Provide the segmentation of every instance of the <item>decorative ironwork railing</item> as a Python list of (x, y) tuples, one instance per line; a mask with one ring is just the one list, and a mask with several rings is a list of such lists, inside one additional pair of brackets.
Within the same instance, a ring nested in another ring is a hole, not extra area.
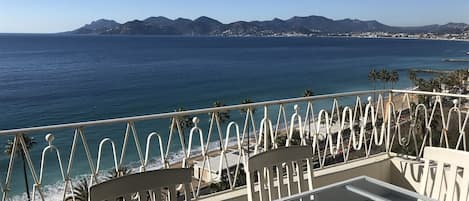
[[(314, 156), (315, 168), (321, 168), (334, 163), (346, 163), (352, 159), (365, 158), (377, 153), (399, 152), (420, 157), (424, 146), (440, 146), (449, 148), (466, 150), (467, 109), (464, 109), (463, 104), (469, 97), (464, 95), (402, 90), (377, 90), (330, 94), (203, 109), (75, 123), (0, 131), (0, 136), (11, 136), (13, 140), (8, 164), (0, 164), (0, 169), (6, 168), (4, 182), (0, 185), (4, 201), (18, 196), (11, 192), (11, 185), (18, 175), (12, 174), (17, 154), (23, 154), (28, 170), (28, 177), (32, 178), (32, 200), (79, 200), (74, 190), (80, 178), (72, 173), (75, 164), (87, 165), (87, 186), (104, 181), (103, 165), (112, 166), (111, 170), (119, 174), (126, 174), (122, 170), (130, 148), (129, 141), (133, 140), (136, 149), (131, 155), (137, 160), (136, 171), (144, 171), (155, 168), (194, 167), (197, 163), (200, 171), (194, 179), (194, 198), (207, 193), (211, 182), (224, 182), (229, 190), (241, 184), (239, 175), (243, 173), (242, 166), (249, 155), (283, 146), (289, 146), (297, 144), (310, 145)], [(44, 180), (52, 161), (57, 164), (60, 197), (56, 192), (53, 198), (45, 192)], [(30, 135), (45, 136), (47, 143), (38, 158), (31, 154), (25, 137)], [(119, 135), (92, 128), (126, 124), (124, 135)], [(144, 130), (152, 129), (142, 135), (138, 131), (136, 123), (161, 120), (161, 122), (152, 126), (146, 125)], [(53, 140), (56, 136), (66, 141), (72, 140), (67, 146), (55, 144)], [(101, 140), (88, 140), (89, 135), (103, 137)], [(116, 143), (116, 139), (122, 140), (122, 145)], [(141, 140), (146, 140), (143, 147)], [(39, 163), (40, 169), (34, 167)], [(231, 114), (232, 119), (226, 118)], [(162, 123), (169, 121), (169, 125)]]

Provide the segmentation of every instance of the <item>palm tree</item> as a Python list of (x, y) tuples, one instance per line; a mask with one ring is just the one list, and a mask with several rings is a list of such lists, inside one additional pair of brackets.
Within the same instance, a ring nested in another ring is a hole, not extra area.
[[(73, 189), (73, 194), (76, 200), (83, 201), (88, 201), (89, 189), (88, 191), (89, 184), (88, 186), (88, 181), (86, 178), (82, 178)], [(129, 175), (133, 172), (132, 171), (129, 167), (125, 166), (120, 166), (117, 171), (114, 169), (108, 171), (108, 175), (106, 178), (109, 180), (124, 176)], [(73, 200), (72, 197), (69, 197), (65, 200)]]
[[(217, 183), (211, 183), (209, 187), (211, 191), (216, 192), (217, 192), (229, 189), (230, 187), (229, 179), (228, 178), (230, 174), (230, 177), (234, 177), (234, 175), (235, 173), (231, 171), (228, 173), (225, 171), (224, 171), (221, 176), (221, 181)], [(236, 182), (234, 185), (236, 187), (246, 185), (246, 176), (245, 172), (244, 167), (243, 165), (240, 165), (239, 171), (237, 175)]]
[[(443, 75), (444, 74), (441, 74), (436, 78), (439, 84), (439, 88), (442, 89), (442, 84), (446, 84), (450, 81), (447, 80), (449, 79), (448, 77)], [(439, 89), (438, 91), (440, 91)]]
[(463, 82), (467, 76), (468, 72), (467, 70), (459, 69), (454, 72), (455, 76), (453, 76), (457, 78), (458, 86), (460, 88), (462, 88)]
[[(21, 144), (18, 140), (16, 142), (17, 148), (16, 150), (19, 154), (21, 156), (23, 168), (23, 172), (25, 183), (25, 189), (27, 194), (28, 200), (31, 200), (31, 197), (29, 189), (29, 184), (27, 176), (25, 152), (20, 148)], [(26, 147), (29, 151), (36, 143), (33, 137), (25, 136), (23, 135), (19, 137), (22, 137), (26, 145)], [(5, 148), (4, 153), (8, 155), (12, 154), (14, 144), (14, 140), (10, 138), (5, 146)]]
[(109, 170), (108, 173), (107, 179), (113, 179), (124, 176), (132, 174), (132, 171), (129, 167), (125, 166), (119, 166), (117, 170), (115, 169)]
[(369, 73), (368, 74), (368, 80), (372, 81), (373, 83), (373, 89), (376, 90), (376, 81), (378, 80), (379, 76), (378, 70), (377, 72), (375, 69), (371, 69)]
[[(254, 103), (254, 101), (253, 101), (249, 98), (244, 99), (241, 103), (242, 104), (247, 104)], [(241, 111), (241, 113), (245, 113), (247, 112), (247, 108), (242, 108)], [(251, 107), (248, 109), (250, 109), (253, 114), (255, 112), (255, 108)]]
[[(186, 131), (190, 130), (194, 125), (192, 119), (194, 117), (187, 115), (181, 115), (183, 116), (178, 116), (174, 117), (176, 121), (177, 119), (181, 128), (181, 134), (183, 137), (183, 142), (185, 146), (186, 144)], [(181, 107), (174, 111), (176, 112), (180, 112), (185, 111), (185, 109)], [(177, 124), (172, 124), (173, 128), (173, 129), (177, 129)]]
[(314, 92), (310, 89), (306, 89), (305, 91), (304, 89), (303, 97), (305, 97), (314, 96)]
[[(88, 186), (88, 181), (86, 178), (82, 178), (73, 189), (73, 194), (75, 198), (75, 200), (84, 201), (88, 201), (89, 189), (88, 191), (89, 184)], [(133, 172), (132, 171), (129, 167), (125, 166), (120, 166), (117, 171), (114, 169), (108, 171), (108, 174), (107, 179), (109, 180), (124, 176), (129, 175)], [(73, 199), (71, 196), (66, 199), (66, 201), (72, 201)], [(119, 201), (124, 200), (121, 198), (117, 200)]]
[(88, 189), (89, 185), (88, 186), (88, 181), (86, 178), (82, 178), (78, 183), (73, 189), (73, 194), (76, 200), (83, 201), (88, 201), (88, 197), (89, 193)]
[(396, 71), (392, 71), (389, 76), (389, 80), (391, 83), (391, 88), (393, 88), (395, 83), (398, 81), (399, 81), (399, 73)]
[[(247, 135), (248, 143), (248, 150), (247, 153), (249, 158), (250, 147), (249, 144), (250, 146), (250, 125), (248, 121), (247, 123), (247, 127), (248, 131)], [(254, 102), (251, 99), (247, 98), (245, 99), (240, 103), (243, 104), (249, 104)], [(247, 116), (247, 112), (248, 108), (242, 108), (241, 111), (241, 113), (246, 113)], [(255, 112), (255, 108), (251, 107), (249, 107), (250, 111), (254, 114)]]
[[(303, 94), (303, 97), (307, 97), (314, 96), (314, 92), (310, 89), (306, 89)], [(311, 140), (311, 120), (308, 121), (308, 127), (309, 137)]]
[(409, 80), (414, 84), (412, 85), (416, 85), (417, 81), (417, 75), (415, 71), (411, 70), (409, 70)]
[(386, 83), (389, 81), (390, 75), (389, 71), (385, 69), (382, 69), (379, 73), (379, 80), (383, 82), (383, 86), (385, 90), (386, 88)]
[[(229, 121), (230, 117), (229, 113), (227, 112), (229, 111), (220, 111), (218, 112), (217, 112), (219, 119), (221, 123), (225, 123), (225, 122)], [(222, 107), (226, 105), (224, 104), (220, 101), (215, 101), (212, 106), (215, 107)]]
[[(229, 121), (230, 117), (229, 112), (225, 110), (223, 111), (219, 111), (215, 113), (218, 114), (218, 118), (220, 123), (224, 123), (228, 121)], [(220, 101), (216, 101), (211, 105), (215, 108), (216, 107), (221, 107), (226, 106)], [(220, 140), (219, 143), (220, 151), (222, 148), (222, 143)], [(213, 113), (209, 113), (210, 117), (212, 114)], [(211, 119), (210, 120), (211, 122)]]
[[(440, 144), (440, 137), (438, 134), (441, 130), (443, 128), (442, 124), (442, 116), (440, 112), (435, 112), (433, 115), (433, 119), (430, 123), (430, 129), (433, 134), (430, 139), (426, 139), (429, 141), (423, 141), (424, 137), (427, 132), (427, 129), (425, 120), (425, 116), (423, 112), (419, 112), (415, 117), (415, 121), (414, 123), (415, 127), (408, 128), (413, 130), (415, 135), (415, 139), (409, 139), (414, 140), (417, 147), (413, 146), (404, 147), (403, 154), (411, 155), (412, 154), (418, 155), (420, 151), (415, 149), (419, 149), (422, 145), (426, 143), (430, 143), (434, 146), (443, 146)], [(411, 107), (415, 109), (417, 105), (413, 103)], [(432, 109), (428, 109), (429, 111)]]
[[(373, 90), (375, 91), (376, 89), (376, 82), (379, 78), (379, 72), (374, 69), (371, 69), (369, 73), (368, 74), (368, 80), (369, 80), (373, 82)], [(376, 93), (377, 92), (373, 92), (373, 100), (377, 99), (376, 98)]]

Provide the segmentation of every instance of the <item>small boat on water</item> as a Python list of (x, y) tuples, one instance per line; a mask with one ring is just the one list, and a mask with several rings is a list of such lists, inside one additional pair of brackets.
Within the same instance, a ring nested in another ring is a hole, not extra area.
[(469, 59), (443, 59), (444, 62), (469, 62)]
[(466, 55), (469, 55), (469, 52), (466, 52)]

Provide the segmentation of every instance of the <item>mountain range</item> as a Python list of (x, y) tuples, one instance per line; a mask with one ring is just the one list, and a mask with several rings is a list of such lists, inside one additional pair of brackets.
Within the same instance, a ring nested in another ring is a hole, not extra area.
[(425, 33), (445, 34), (446, 33), (455, 34), (469, 31), (469, 25), (464, 23), (450, 23), (443, 25), (433, 25), (409, 27), (388, 26), (375, 20), (366, 21), (355, 19), (349, 19), (335, 20), (320, 16), (312, 16), (300, 17), (296, 16), (286, 20), (276, 18), (271, 20), (261, 21), (241, 21), (225, 24), (211, 18), (203, 16), (193, 20), (182, 18), (178, 18), (173, 20), (160, 16), (158, 17), (150, 17), (144, 20), (135, 20), (126, 22), (122, 24), (112, 20), (102, 19), (94, 21), (75, 30), (65, 33), (76, 34), (117, 34), (140, 35), (196, 35), (201, 36), (228, 35), (270, 35), (292, 33), (316, 35), (327, 34), (369, 32), (412, 33), (410, 34)]

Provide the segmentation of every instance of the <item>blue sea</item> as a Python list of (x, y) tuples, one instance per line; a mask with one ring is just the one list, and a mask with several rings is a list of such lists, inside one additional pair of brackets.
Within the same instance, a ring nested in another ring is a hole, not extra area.
[[(259, 101), (297, 97), (302, 96), (304, 89), (312, 89), (315, 94), (322, 94), (373, 89), (373, 85), (366, 77), (371, 68), (397, 70), (401, 76), (395, 88), (409, 88), (411, 84), (407, 77), (409, 68), (459, 69), (469, 67), (469, 63), (459, 62), (449, 63), (442, 60), (448, 58), (467, 58), (464, 53), (469, 51), (469, 43), (453, 41), (413, 40), (383, 39), (279, 37), (275, 38), (249, 37), (162, 37), (140, 36), (91, 36), (57, 35), (1, 34), (0, 42), (0, 130), (141, 115), (173, 111), (177, 108), (193, 109), (210, 107), (216, 100), (228, 105), (237, 104), (247, 98)], [(119, 145), (125, 130), (125, 124), (107, 128), (95, 128), (85, 131), (94, 157), (100, 140), (111, 136)], [(56, 139), (53, 143), (60, 148), (64, 167), (68, 164), (68, 159), (73, 130), (53, 131)], [(56, 160), (48, 157), (49, 170), (45, 172), (44, 185), (49, 193), (57, 193), (54, 188), (61, 179)], [(169, 119), (143, 124), (136, 124), (144, 145), (145, 136), (151, 131), (157, 129), (168, 130)], [(24, 190), (21, 162), (16, 160), (11, 190), (14, 195), (20, 195)], [(35, 168), (39, 171), (41, 150), (47, 145), (43, 139), (44, 133), (35, 133), (36, 143), (31, 152)], [(78, 176), (90, 172), (81, 147), (73, 168), (73, 175)], [(0, 181), (5, 181), (8, 156), (0, 156)], [(131, 150), (128, 162), (136, 158), (135, 150)], [(1, 143), (5, 144), (9, 136), (1, 136)], [(23, 198), (16, 196), (16, 201)]]

